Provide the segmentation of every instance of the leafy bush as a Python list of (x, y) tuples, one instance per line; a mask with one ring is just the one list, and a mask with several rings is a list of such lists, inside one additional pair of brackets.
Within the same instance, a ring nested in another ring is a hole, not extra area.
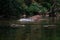
[(3, 16), (1, 18), (5, 19), (9, 19), (13, 17), (15, 20), (17, 17), (17, 20), (19, 16), (21, 11), (19, 8), (19, 4), (14, 0), (0, 0), (0, 9), (1, 7), (0, 12), (1, 13), (0, 16)]

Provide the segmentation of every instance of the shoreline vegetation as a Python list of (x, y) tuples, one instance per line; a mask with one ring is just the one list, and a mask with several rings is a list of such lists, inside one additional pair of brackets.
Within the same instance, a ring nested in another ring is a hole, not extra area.
[[(0, 40), (60, 40), (60, 0), (0, 0)], [(26, 20), (30, 19), (30, 18), (34, 20), (34, 22), (30, 22), (24, 21), (25, 22), (21, 21), (19, 21), (17, 20), (26, 19)]]

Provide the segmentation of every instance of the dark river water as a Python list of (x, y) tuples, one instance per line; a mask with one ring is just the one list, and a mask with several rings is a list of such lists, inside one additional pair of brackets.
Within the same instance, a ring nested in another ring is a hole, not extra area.
[(25, 25), (24, 27), (20, 26), (22, 27), (15, 27), (17, 28), (9, 27), (0, 27), (0, 40), (60, 40), (60, 29), (55, 28), (57, 29), (50, 29), (52, 28), (48, 29), (47, 27), (43, 27), (43, 25)]

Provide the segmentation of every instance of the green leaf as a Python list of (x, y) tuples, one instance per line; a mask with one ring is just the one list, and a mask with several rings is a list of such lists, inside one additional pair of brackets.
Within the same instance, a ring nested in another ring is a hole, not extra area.
[(37, 13), (40, 9), (39, 10), (39, 5), (36, 3), (32, 3), (28, 9), (30, 12), (36, 12), (37, 10)]

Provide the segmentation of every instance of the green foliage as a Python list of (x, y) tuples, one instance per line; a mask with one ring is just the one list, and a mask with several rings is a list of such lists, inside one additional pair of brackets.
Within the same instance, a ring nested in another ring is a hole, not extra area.
[(60, 3), (60, 0), (55, 0), (59, 3)]
[(32, 3), (28, 9), (29, 12), (42, 12), (42, 13), (46, 12), (47, 8), (43, 7), (37, 3)]
[[(31, 1), (23, 0), (1, 0), (0, 3), (0, 9), (1, 7), (0, 11), (1, 9), (0, 13), (1, 12), (0, 16), (4, 15), (2, 16), (5, 16), (2, 18), (8, 18), (6, 19), (10, 18), (8, 19), (12, 18), (12, 19), (15, 18), (14, 19), (19, 17), (22, 12), (28, 12), (28, 14), (32, 14), (34, 12), (40, 12), (44, 13), (49, 9), (51, 8), (49, 7), (53, 6), (51, 4), (52, 0), (41, 0), (41, 5), (36, 2), (32, 3)], [(60, 3), (60, 0), (57, 0), (57, 3)], [(59, 5), (58, 9), (60, 7)], [(38, 1), (40, 0), (36, 0)], [(27, 2), (27, 3), (26, 4), (26, 2)], [(28, 4), (28, 2), (29, 2), (29, 3)], [(29, 5), (29, 6), (28, 7), (28, 5)], [(14, 16), (14, 17), (13, 17), (13, 16)]]
[(47, 10), (47, 8), (42, 6), (43, 5), (40, 5), (36, 2), (32, 3), (31, 2), (30, 6), (27, 6), (25, 3), (24, 6), (21, 6), (20, 9), (22, 9), (23, 12), (29, 12), (26, 14), (30, 15), (34, 15), (33, 12), (40, 12), (45, 13)]
[(0, 11), (1, 9), (0, 14), (1, 12), (0, 16), (4, 15), (3, 16), (3, 19), (8, 19), (8, 20), (12, 18), (16, 19), (17, 17), (17, 20), (20, 14), (20, 10), (21, 11), (19, 8), (19, 3), (18, 3), (14, 0), (0, 0), (0, 9), (1, 7)]
[(24, 0), (24, 1), (27, 6), (31, 6), (29, 5), (33, 2), (30, 2), (33, 0)]
[(51, 6), (51, 4), (46, 2), (42, 3), (42, 6), (46, 7), (48, 10)]
[(47, 8), (43, 7), (39, 10), (41, 10), (41, 13), (46, 13), (47, 12)]
[(43, 2), (46, 2), (51, 3), (52, 0), (43, 0)]
[(21, 6), (24, 2), (24, 0), (16, 0)]

